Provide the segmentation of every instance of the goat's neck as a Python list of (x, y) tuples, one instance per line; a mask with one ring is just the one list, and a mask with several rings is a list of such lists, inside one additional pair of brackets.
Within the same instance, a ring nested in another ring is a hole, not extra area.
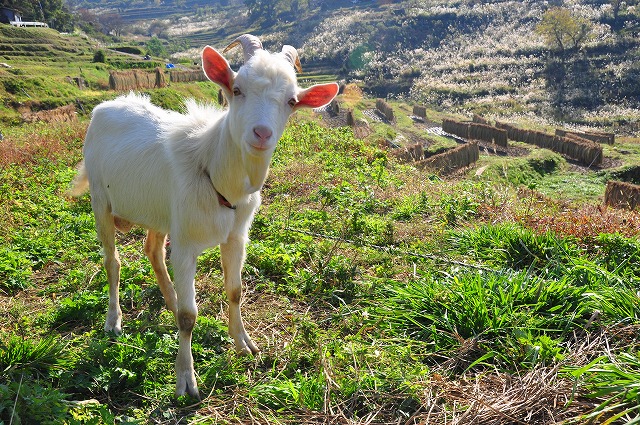
[(257, 156), (244, 154), (240, 146), (232, 141), (227, 122), (223, 119), (218, 133), (213, 136), (219, 141), (213, 145), (213, 151), (207, 169), (216, 190), (229, 200), (234, 205), (250, 194), (260, 190), (267, 176), (270, 163), (271, 155)]

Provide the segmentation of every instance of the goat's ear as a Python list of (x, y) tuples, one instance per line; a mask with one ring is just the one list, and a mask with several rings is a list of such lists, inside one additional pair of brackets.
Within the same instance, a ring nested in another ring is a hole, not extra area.
[(330, 83), (326, 84), (320, 84), (312, 86), (302, 91), (298, 95), (298, 101), (295, 107), (297, 109), (302, 107), (317, 108), (324, 106), (331, 102), (337, 94), (339, 90), (339, 87), (337, 83)]
[(203, 51), (202, 56), (202, 64), (204, 73), (211, 81), (216, 83), (222, 87), (226, 92), (228, 98), (231, 96), (234, 77), (235, 75), (226, 59), (212, 47), (206, 46)]

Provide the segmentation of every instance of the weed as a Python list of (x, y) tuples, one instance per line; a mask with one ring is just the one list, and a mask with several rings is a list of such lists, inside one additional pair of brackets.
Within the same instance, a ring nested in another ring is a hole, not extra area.
[(615, 356), (604, 356), (597, 358), (587, 365), (581, 368), (570, 371), (576, 378), (585, 380), (591, 392), (590, 397), (596, 399), (604, 399), (605, 401), (599, 404), (593, 412), (585, 416), (583, 420), (595, 420), (606, 424), (622, 421), (627, 424), (635, 424), (640, 423), (640, 391), (637, 384), (640, 377), (640, 359), (636, 354), (623, 352)]
[(570, 240), (560, 238), (551, 233), (538, 234), (528, 229), (512, 224), (504, 224), (493, 226), (485, 226), (475, 229), (464, 230), (460, 232), (453, 232), (451, 237), (459, 252), (466, 254), (471, 254), (487, 263), (513, 268), (517, 270), (523, 270), (531, 268), (538, 270), (553, 268), (571, 261), (571, 259), (579, 253), (578, 247)]

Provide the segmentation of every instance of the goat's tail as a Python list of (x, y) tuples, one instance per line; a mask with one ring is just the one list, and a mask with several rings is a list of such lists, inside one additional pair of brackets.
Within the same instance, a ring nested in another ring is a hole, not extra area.
[(70, 196), (78, 197), (80, 196), (89, 190), (89, 183), (84, 161), (81, 161), (77, 168), (77, 173), (72, 182), (70, 187), (66, 193)]

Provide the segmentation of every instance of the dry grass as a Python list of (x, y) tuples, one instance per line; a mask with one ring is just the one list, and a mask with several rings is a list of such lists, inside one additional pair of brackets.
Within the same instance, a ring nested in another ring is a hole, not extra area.
[(28, 127), (29, 131), (24, 133), (12, 135), (6, 133), (4, 139), (0, 144), (0, 170), (11, 164), (32, 164), (41, 159), (55, 160), (63, 156), (77, 155), (86, 131), (86, 124), (79, 121), (59, 121)]

